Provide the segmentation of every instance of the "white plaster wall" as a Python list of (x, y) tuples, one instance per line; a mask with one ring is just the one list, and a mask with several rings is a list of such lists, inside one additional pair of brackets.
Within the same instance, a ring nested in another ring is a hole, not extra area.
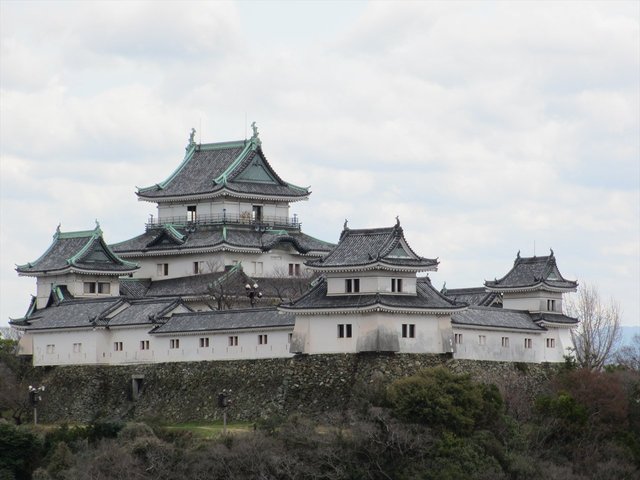
[[(155, 335), (154, 353), (157, 362), (200, 361), (209, 360), (255, 359), (264, 358), (279, 358), (293, 356), (289, 351), (289, 333), (293, 333), (291, 328), (281, 329), (219, 332), (211, 333), (202, 332), (197, 334), (181, 335)], [(180, 339), (180, 349), (170, 349), (170, 339)], [(238, 336), (238, 346), (229, 346), (229, 336)], [(209, 347), (200, 348), (200, 338), (209, 338)], [(267, 335), (267, 344), (259, 345), (258, 340), (258, 335)]]
[(345, 295), (345, 279), (354, 279), (356, 278), (360, 280), (360, 293), (387, 293), (391, 294), (391, 278), (401, 278), (403, 285), (403, 292), (396, 294), (401, 295), (416, 295), (416, 278), (415, 274), (395, 274), (391, 275), (389, 272), (373, 270), (375, 271), (351, 273), (333, 273), (327, 280), (327, 291), (328, 295)]
[(557, 292), (549, 292), (537, 291), (535, 292), (505, 293), (503, 297), (503, 308), (507, 309), (524, 310), (532, 312), (547, 311), (547, 299), (551, 299), (555, 300), (555, 312), (562, 312), (562, 294)]
[(285, 202), (279, 202), (275, 203), (258, 201), (254, 202), (233, 200), (226, 198), (212, 201), (202, 201), (198, 202), (192, 201), (177, 203), (166, 203), (158, 204), (157, 214), (160, 221), (173, 217), (175, 217), (187, 219), (187, 207), (196, 205), (196, 215), (211, 215), (213, 214), (222, 215), (224, 210), (232, 219), (245, 212), (252, 213), (254, 205), (259, 205), (263, 207), (263, 215), (269, 217), (289, 217), (289, 204)]
[[(33, 332), (33, 366), (54, 365), (88, 364), (103, 363), (97, 361), (96, 352), (96, 342), (97, 336), (101, 334), (91, 329), (77, 330), (46, 332)], [(81, 350), (78, 354), (73, 352), (73, 343), (81, 343)], [(47, 345), (54, 345), (55, 350), (54, 353), (47, 353)]]
[[(450, 352), (451, 348), (449, 340), (452, 334), (451, 327), (451, 320), (449, 315), (398, 315), (395, 321), (395, 326), (397, 330), (400, 343), (400, 352), (405, 353), (443, 353)], [(415, 338), (402, 338), (402, 324), (415, 324)]]
[[(149, 326), (71, 331), (32, 332), (34, 350), (33, 361), (34, 366), (85, 364), (103, 364), (116, 365), (120, 364), (215, 360), (274, 358), (290, 357), (289, 335), (293, 328), (266, 329), (260, 330), (172, 335), (149, 335)], [(199, 338), (209, 338), (209, 348), (199, 348)], [(238, 346), (229, 346), (228, 336), (238, 336)], [(170, 349), (170, 339), (180, 339), (180, 348)], [(257, 342), (260, 334), (267, 335), (267, 343), (262, 345)], [(73, 343), (82, 343), (81, 352), (73, 353)], [(116, 351), (114, 346), (115, 342), (123, 342), (123, 351)], [(46, 347), (50, 344), (55, 345), (55, 352), (48, 355)], [(149, 349), (141, 350), (141, 341), (149, 341)]]
[[(118, 277), (114, 276), (82, 275), (78, 274), (70, 274), (66, 275), (38, 277), (36, 282), (37, 296), (37, 307), (41, 309), (45, 307), (49, 298), (53, 284), (59, 285), (65, 285), (71, 294), (76, 297), (89, 298), (102, 298), (115, 296), (119, 296), (119, 284)], [(84, 282), (102, 282), (110, 284), (110, 294), (84, 294)]]
[[(298, 348), (304, 348), (303, 353), (353, 353), (357, 351), (358, 338), (365, 337), (368, 333), (380, 328), (395, 332), (399, 340), (400, 353), (441, 353), (449, 351), (444, 339), (448, 339), (451, 335), (450, 316), (424, 315), (399, 315), (379, 312), (372, 313), (341, 315), (300, 315), (296, 317), (296, 323), (294, 331), (294, 342)], [(352, 338), (338, 338), (338, 324), (352, 324)], [(402, 338), (402, 324), (415, 324), (415, 338)]]
[[(550, 361), (545, 359), (545, 339), (540, 333), (531, 333), (461, 328), (454, 326), (453, 330), (455, 334), (462, 334), (462, 343), (454, 345), (454, 357), (460, 359), (525, 362), (537, 362)], [(509, 347), (502, 347), (502, 337), (509, 337)], [(532, 348), (525, 348), (525, 338), (532, 339)], [(480, 345), (479, 338), (482, 334), (486, 339), (485, 345)]]
[[(139, 263), (140, 269), (134, 273), (134, 278), (149, 278), (154, 281), (194, 275), (193, 270), (194, 261), (204, 262), (204, 273), (210, 273), (212, 269), (216, 271), (221, 271), (225, 265), (231, 265), (241, 261), (245, 273), (250, 276), (278, 277), (282, 275), (288, 276), (288, 263), (298, 263), (303, 273), (308, 271), (304, 264), (308, 257), (304, 257), (293, 251), (274, 249), (274, 250), (258, 254), (227, 252), (219, 252), (203, 254), (196, 254), (172, 255), (152, 257), (141, 257), (133, 259)], [(165, 276), (157, 276), (157, 265), (162, 263), (169, 263), (169, 274)], [(261, 267), (258, 262), (262, 263)]]

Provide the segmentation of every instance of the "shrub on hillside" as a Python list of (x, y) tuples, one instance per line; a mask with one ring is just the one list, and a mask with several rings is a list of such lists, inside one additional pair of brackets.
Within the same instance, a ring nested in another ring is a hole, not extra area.
[(388, 400), (395, 415), (407, 422), (421, 423), (439, 431), (448, 431), (458, 434), (467, 435), (475, 429), (490, 426), (499, 417), (503, 407), (502, 399), (495, 385), (486, 385), (473, 382), (468, 375), (457, 375), (442, 367), (421, 370), (417, 375), (398, 380), (392, 383), (387, 390)]

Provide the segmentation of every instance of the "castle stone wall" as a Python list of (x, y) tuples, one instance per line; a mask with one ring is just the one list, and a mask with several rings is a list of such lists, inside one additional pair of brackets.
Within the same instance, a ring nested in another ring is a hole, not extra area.
[(542, 364), (526, 364), (456, 360), (444, 355), (414, 354), (336, 354), (326, 355), (299, 356), (292, 358), (115, 366), (72, 366), (42, 367), (38, 369), (39, 383), (47, 386), (38, 410), (41, 422), (87, 422), (100, 419), (153, 420), (172, 422), (220, 420), (222, 413), (217, 407), (217, 395), (223, 389), (232, 390), (233, 405), (228, 409), (229, 420), (253, 420), (274, 415), (286, 415), (297, 412), (314, 415), (338, 415), (363, 404), (363, 400), (379, 393), (390, 381), (416, 373), (421, 368), (443, 365), (458, 373), (467, 373), (479, 381), (497, 384), (507, 399), (517, 396), (531, 398), (539, 393), (558, 366)]

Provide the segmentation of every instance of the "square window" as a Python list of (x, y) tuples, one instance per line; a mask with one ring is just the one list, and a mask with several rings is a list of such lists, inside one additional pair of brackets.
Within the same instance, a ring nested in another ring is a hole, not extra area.
[(394, 292), (398, 292), (398, 293), (403, 291), (403, 280), (401, 279), (392, 278), (391, 281), (391, 291)]
[(170, 339), (170, 349), (179, 349), (180, 347), (180, 340), (178, 339)]
[(359, 279), (345, 279), (345, 292), (348, 293), (358, 293), (360, 290), (359, 284)]
[(352, 338), (352, 324), (338, 324), (338, 338)]
[(114, 342), (114, 351), (123, 351), (123, 342)]
[(53, 344), (48, 344), (46, 347), (46, 352), (47, 354), (51, 354), (55, 353), (55, 345)]
[(140, 342), (140, 350), (149, 350), (149, 340), (143, 340), (141, 341)]
[(547, 338), (546, 341), (546, 347), (549, 348), (555, 348), (555, 339), (553, 338)]
[(555, 300), (547, 300), (547, 310), (550, 311), (555, 311)]
[(229, 336), (228, 338), (229, 342), (229, 346), (238, 346), (238, 336)]
[(99, 282), (98, 285), (98, 293), (101, 294), (110, 294), (110, 283), (106, 282)]
[(199, 338), (199, 344), (200, 348), (208, 348), (210, 344), (209, 339), (208, 337), (201, 337), (203, 338)]
[(193, 263), (193, 273), (195, 274), (199, 274), (203, 273), (204, 269), (204, 262), (202, 261), (196, 261), (194, 262)]
[(84, 282), (83, 287), (84, 294), (95, 294), (96, 292), (96, 283), (94, 282)]
[(268, 343), (267, 334), (260, 334), (262, 335), (258, 335), (258, 344), (263, 345), (267, 344)]
[(415, 338), (415, 324), (402, 324), (402, 338)]
[(167, 263), (160, 263), (162, 264), (157, 264), (157, 276), (168, 276), (169, 272), (169, 264)]
[(82, 344), (80, 343), (74, 343), (73, 346), (73, 352), (76, 353), (81, 353), (81, 348)]
[(502, 337), (501, 343), (502, 347), (506, 347), (505, 348), (509, 347), (509, 337)]
[(455, 333), (457, 334), (454, 334), (454, 340), (455, 344), (462, 344), (463, 342), (463, 334), (459, 333)]

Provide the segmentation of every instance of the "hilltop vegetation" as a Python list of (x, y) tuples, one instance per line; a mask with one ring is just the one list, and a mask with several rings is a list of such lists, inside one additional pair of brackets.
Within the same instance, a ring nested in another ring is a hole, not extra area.
[(205, 439), (190, 432), (141, 423), (99, 423), (74, 427), (62, 426), (44, 429), (0, 423), (0, 478), (65, 479), (227, 479), (427, 479), (557, 479), (568, 480), (637, 478), (640, 468), (640, 373), (626, 368), (597, 373), (569, 366), (549, 382), (546, 393), (525, 407), (513, 397), (506, 403), (496, 386), (474, 383), (468, 376), (454, 374), (443, 368), (430, 368), (363, 395), (359, 409), (320, 419), (296, 415), (285, 418), (269, 418), (258, 421), (255, 430)]

